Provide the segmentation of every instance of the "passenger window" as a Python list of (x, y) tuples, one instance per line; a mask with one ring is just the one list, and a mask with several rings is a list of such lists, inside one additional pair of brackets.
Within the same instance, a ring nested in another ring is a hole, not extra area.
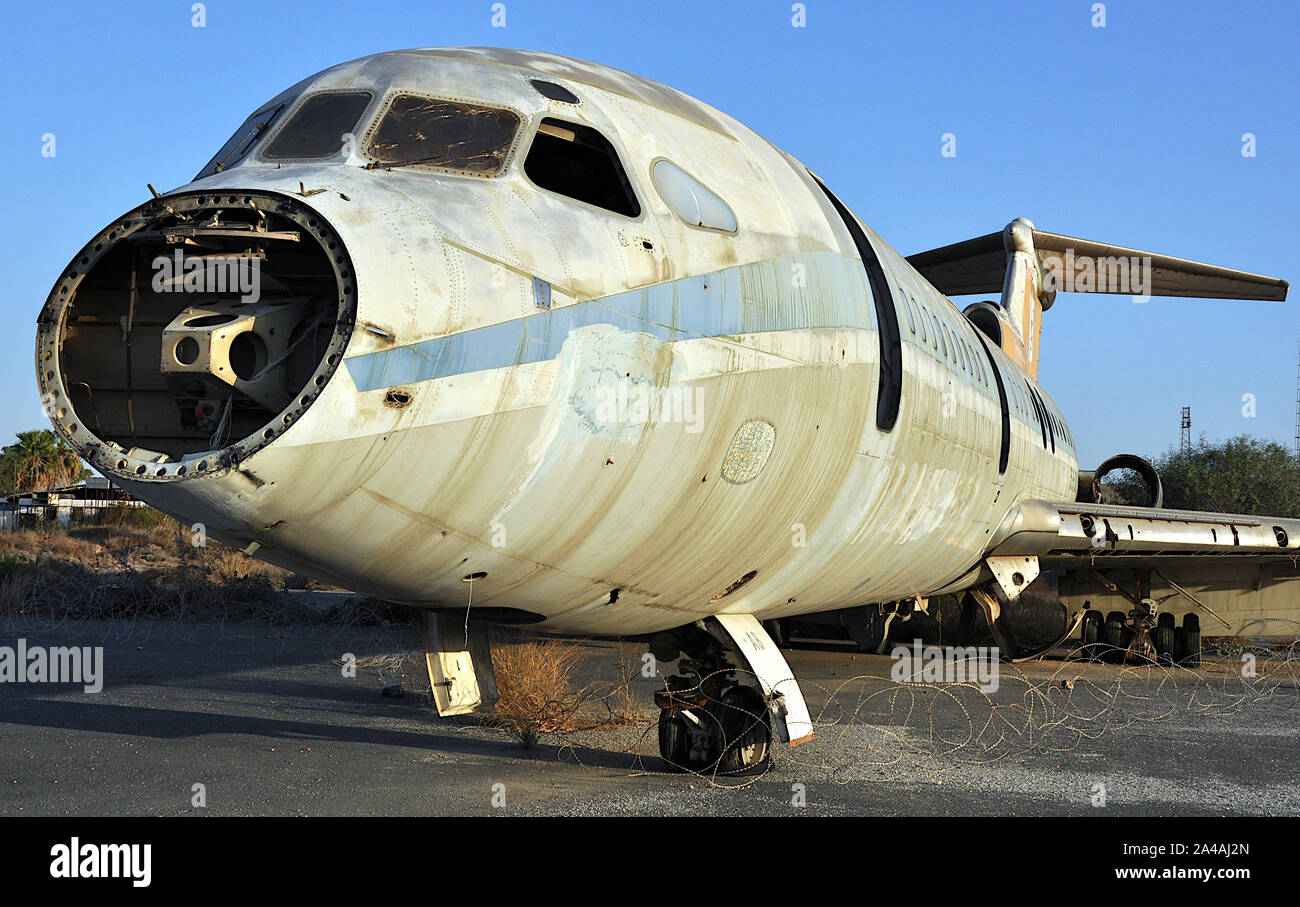
[(530, 180), (539, 187), (629, 217), (639, 217), (641, 208), (614, 148), (598, 131), (586, 126), (548, 118), (542, 121), (525, 160), (524, 169)]
[(370, 92), (326, 92), (309, 97), (296, 111), (263, 152), (263, 157), (270, 159), (308, 159), (330, 157), (340, 153), (343, 147), (343, 135), (353, 131), (361, 115), (372, 99)]
[(694, 226), (734, 233), (737, 229), (737, 223), (734, 213), (724, 201), (684, 171), (668, 160), (660, 160), (653, 166), (652, 175), (655, 186), (669, 207), (684, 221)]
[(915, 321), (916, 311), (916, 304), (914, 299), (908, 299), (906, 307), (911, 333), (915, 335), (917, 332), (917, 326)]
[(932, 344), (935, 351), (939, 351), (940, 347), (939, 340), (939, 336), (940, 332), (938, 318), (932, 313), (930, 313), (930, 317), (933, 327)]
[(492, 176), (501, 173), (521, 121), (518, 115), (509, 110), (402, 94), (395, 97), (370, 138), (366, 152), (380, 165), (423, 165), (453, 172)]

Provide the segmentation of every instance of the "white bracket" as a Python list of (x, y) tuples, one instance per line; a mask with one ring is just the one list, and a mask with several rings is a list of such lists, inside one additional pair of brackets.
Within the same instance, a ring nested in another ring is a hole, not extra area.
[(985, 560), (1006, 601), (1016, 601), (1025, 589), (1037, 579), (1040, 573), (1040, 565), (1037, 556), (1020, 557), (1006, 556), (993, 556)]

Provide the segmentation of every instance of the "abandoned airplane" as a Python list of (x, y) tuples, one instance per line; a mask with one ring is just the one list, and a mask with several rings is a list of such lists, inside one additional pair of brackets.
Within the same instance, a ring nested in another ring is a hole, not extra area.
[[(797, 743), (813, 734), (803, 695), (761, 622), (853, 606), (869, 621), (914, 613), (937, 594), (960, 593), (984, 612), (1007, 657), (1024, 657), (1002, 613), (1045, 571), (1060, 571), (1062, 596), (1077, 612), (1066, 633), (1148, 636), (1168, 652), (1191, 653), (1201, 612), (1233, 624), (1274, 619), (1300, 553), (1300, 521), (1163, 510), (1154, 475), (1150, 508), (1099, 504), (1091, 472), (1080, 472), (1067, 420), (1036, 380), (1041, 323), (1058, 287), (1094, 259), (1146, 261), (1151, 295), (1284, 300), (1285, 281), (1043, 232), (1022, 218), (995, 233), (906, 258), (891, 249), (809, 169), (727, 115), (656, 82), (594, 64), (540, 53), (478, 48), (433, 48), (378, 54), (333, 67), (292, 86), (256, 110), (190, 183), (149, 199), (96, 234), (61, 274), (39, 316), (35, 361), (51, 422), (88, 462), (134, 495), (268, 561), (361, 592), (426, 609), (429, 672), (440, 712), (463, 713), (494, 697), (487, 627), (529, 621), (563, 634), (653, 635), (653, 653), (679, 665), (660, 697), (660, 751), (669, 764), (739, 773), (763, 769), (777, 742)], [(1116, 291), (1111, 283), (1078, 279), (1073, 290)], [(960, 309), (950, 295), (993, 296)]]

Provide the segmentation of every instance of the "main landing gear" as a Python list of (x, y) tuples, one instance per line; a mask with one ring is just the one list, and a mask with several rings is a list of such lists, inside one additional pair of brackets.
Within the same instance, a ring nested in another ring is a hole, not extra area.
[(1089, 660), (1113, 663), (1155, 662), (1192, 668), (1200, 666), (1201, 646), (1200, 619), (1194, 614), (1184, 614), (1181, 628), (1177, 627), (1174, 615), (1168, 612), (1156, 613), (1156, 603), (1150, 599), (1143, 599), (1129, 612), (1112, 611), (1103, 616), (1101, 612), (1091, 609), (1085, 612), (1080, 632), (1080, 654)]
[[(1198, 668), (1201, 660), (1201, 630), (1199, 617), (1191, 612), (1183, 615), (1182, 627), (1177, 627), (1173, 613), (1158, 610), (1163, 601), (1150, 597), (1152, 570), (1134, 569), (1134, 591), (1130, 592), (1120, 587), (1110, 578), (1094, 570), (1094, 575), (1109, 591), (1128, 601), (1131, 607), (1128, 611), (1110, 611), (1103, 617), (1100, 611), (1089, 609), (1084, 612), (1080, 630), (1081, 654), (1090, 660), (1114, 663), (1156, 663)], [(1194, 596), (1172, 583), (1179, 594), (1204, 607)]]

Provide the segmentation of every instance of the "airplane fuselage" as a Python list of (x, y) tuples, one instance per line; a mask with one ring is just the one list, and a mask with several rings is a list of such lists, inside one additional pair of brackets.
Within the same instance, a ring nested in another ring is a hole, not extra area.
[[(1034, 380), (867, 226), (844, 212), (803, 166), (739, 123), (699, 102), (637, 77), (546, 55), (436, 49), (377, 55), (327, 70), (280, 95), (284, 111), (242, 161), (168, 193), (118, 222), (123, 234), (176, 229), (164, 206), (187, 204), (192, 222), (264, 213), (258, 198), (283, 199), (285, 219), (301, 221), (304, 243), (321, 222), (320, 242), (343, 286), (331, 343), (308, 394), (289, 388), (287, 410), (269, 389), (270, 417), (231, 458), (203, 442), (182, 384), (142, 373), (143, 363), (167, 357), (166, 329), (141, 330), (128, 390), (95, 380), (111, 364), (79, 369), (70, 353), (114, 340), (110, 288), (124, 284), (115, 273), (85, 291), (84, 318), (63, 303), (84, 275), (66, 274), (47, 303), (36, 355), (56, 426), (102, 471), (139, 497), (232, 545), (259, 544), (258, 557), (381, 598), (440, 608), (497, 609), (540, 617), (558, 631), (621, 634), (652, 632), (725, 611), (770, 618), (933, 594), (971, 583), (990, 538), (1017, 501), (1073, 499), (1079, 466), (1062, 414)], [(420, 166), (366, 167), (386, 110), (405, 96), (466, 102), (513, 112), (519, 124), (491, 175)], [(542, 126), (565, 142), (573, 125), (596, 131), (618, 155), (635, 215), (538, 185), (527, 163)], [(286, 120), (320, 92), (369, 94), (339, 153), (320, 161), (264, 156)], [(735, 222), (690, 223), (667, 201), (665, 160), (724, 202)], [(170, 301), (140, 280), (133, 292), (168, 318)], [(529, 79), (562, 85), (579, 103), (548, 98)], [(95, 275), (94, 242), (69, 269)], [(186, 412), (174, 430), (166, 427), (169, 399)], [(268, 353), (251, 380), (276, 364)]]

